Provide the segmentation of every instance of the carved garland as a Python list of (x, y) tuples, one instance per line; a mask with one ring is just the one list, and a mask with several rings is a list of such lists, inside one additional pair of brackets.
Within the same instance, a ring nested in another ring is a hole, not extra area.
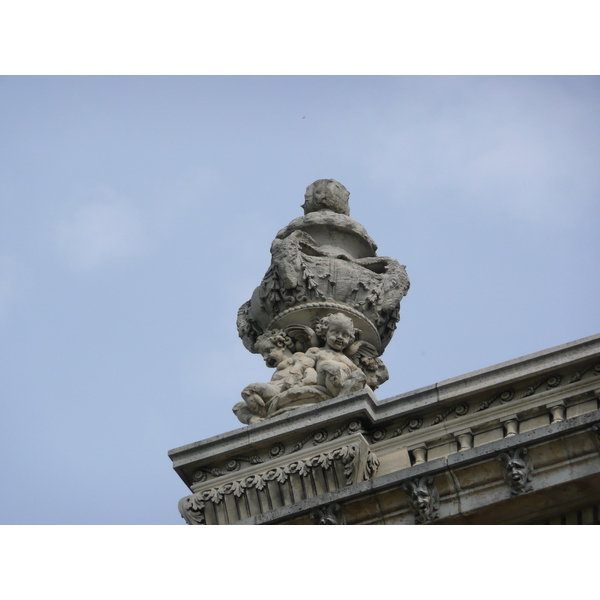
[(368, 449), (365, 457), (358, 444), (350, 444), (332, 451), (320, 454), (309, 459), (302, 459), (291, 463), (283, 467), (277, 467), (262, 474), (251, 475), (245, 478), (203, 491), (184, 498), (179, 502), (179, 511), (188, 524), (199, 524), (204, 523), (204, 514), (205, 502), (209, 501), (218, 505), (226, 495), (232, 494), (238, 498), (245, 494), (247, 489), (254, 488), (260, 491), (264, 489), (269, 481), (275, 481), (281, 484), (285, 483), (291, 475), (296, 474), (305, 477), (309, 475), (312, 469), (317, 468), (328, 470), (335, 460), (341, 460), (344, 466), (344, 474), (346, 478), (346, 485), (352, 485), (357, 482), (372, 478), (376, 472), (380, 463), (375, 455)]
[(573, 383), (577, 382), (588, 372), (592, 369), (594, 369), (593, 377), (600, 375), (600, 363), (596, 363), (595, 365), (590, 365), (584, 369), (580, 371), (574, 373), (568, 383)]
[(220, 477), (226, 475), (230, 472), (238, 471), (241, 467), (241, 462), (248, 462), (253, 465), (265, 463), (285, 454), (285, 446), (281, 443), (277, 443), (270, 449), (268, 458), (263, 459), (258, 456), (235, 456), (230, 458), (226, 464), (226, 471), (219, 468), (209, 468), (205, 467), (196, 469), (192, 477), (194, 483), (202, 482), (206, 480), (209, 473), (214, 477)]
[(500, 403), (503, 404), (509, 402), (514, 399), (515, 395), (515, 391), (511, 388), (509, 388), (495, 395), (491, 398), (481, 403), (475, 412), (478, 412), (487, 409), (492, 404), (498, 400), (500, 400)]
[[(231, 472), (238, 471), (241, 467), (241, 462), (248, 462), (253, 465), (265, 463), (276, 458), (283, 456), (287, 450), (283, 443), (279, 442), (270, 449), (268, 457), (264, 459), (258, 456), (235, 456), (230, 458), (225, 465), (227, 470), (219, 468), (205, 467), (196, 469), (192, 477), (194, 483), (206, 482), (208, 473), (216, 478), (224, 476)], [(300, 451), (308, 441), (312, 439), (314, 447), (329, 440), (334, 440), (339, 437), (346, 431), (350, 434), (359, 432), (364, 433), (364, 426), (360, 420), (352, 420), (347, 422), (339, 428), (330, 436), (326, 429), (321, 429), (311, 432), (303, 439), (295, 444), (290, 452), (293, 453)]]
[(364, 433), (364, 427), (361, 421), (357, 420), (353, 420), (348, 422), (332, 434), (331, 439), (332, 440), (336, 439), (341, 436), (344, 431), (348, 430), (348, 434), (357, 433)]
[(443, 413), (437, 415), (433, 420), (428, 426), (430, 427), (436, 425), (446, 419), (450, 414), (455, 413), (457, 417), (463, 416), (467, 414), (469, 410), (469, 405), (465, 403), (461, 403), (450, 408)]
[(556, 374), (544, 378), (540, 380), (526, 390), (520, 398), (524, 398), (533, 395), (537, 390), (541, 386), (546, 382), (546, 390), (551, 389), (559, 386), (562, 378), (560, 374)]
[[(402, 435), (405, 429), (409, 432), (415, 431), (421, 427), (423, 423), (423, 419), (420, 417), (415, 417), (404, 422), (404, 424), (397, 428), (392, 433), (389, 437), (390, 439)], [(384, 432), (386, 430), (377, 430), (373, 435), (373, 437), (377, 437), (379, 441), (385, 437)]]
[[(404, 424), (397, 428), (388, 436), (386, 428), (381, 428), (374, 431), (371, 435), (371, 443), (377, 443), (387, 438), (385, 437), (393, 438), (403, 434), (406, 429), (410, 432), (420, 428), (423, 424), (423, 420), (420, 416), (405, 421)], [(558, 387), (561, 383), (563, 377), (559, 374), (553, 374), (538, 381), (533, 385), (528, 387), (519, 398), (525, 398), (532, 395), (544, 384), (546, 384), (546, 391)], [(514, 399), (516, 394), (514, 389), (508, 388), (498, 393), (481, 403), (475, 410), (476, 413), (487, 409), (495, 402), (500, 401), (500, 404), (508, 403)], [(446, 418), (453, 412), (459, 417), (466, 415), (470, 409), (469, 405), (462, 403), (436, 416), (428, 426), (432, 426), (437, 424)], [(600, 362), (587, 367), (580, 371), (574, 373), (571, 377), (568, 383), (574, 383), (580, 380), (587, 373), (593, 369), (593, 376), (600, 376)]]
[(321, 429), (315, 432), (312, 432), (302, 440), (294, 445), (291, 453), (297, 452), (302, 449), (305, 444), (311, 439), (313, 440), (313, 446), (323, 443), (328, 440), (328, 433), (325, 429)]

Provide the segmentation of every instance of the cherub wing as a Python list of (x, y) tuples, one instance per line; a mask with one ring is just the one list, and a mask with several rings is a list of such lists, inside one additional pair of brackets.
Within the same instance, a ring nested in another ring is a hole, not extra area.
[(373, 345), (366, 341), (362, 340), (359, 340), (352, 343), (348, 348), (345, 353), (351, 360), (357, 360), (363, 357), (377, 358), (379, 355), (376, 349)]
[(310, 327), (299, 324), (292, 324), (285, 329), (285, 333), (295, 342), (295, 351), (300, 352), (306, 352), (310, 347), (319, 347), (319, 340), (314, 330)]
[(359, 340), (350, 345), (344, 354), (365, 373), (369, 387), (374, 390), (390, 378), (386, 367), (379, 357), (376, 348), (368, 342)]

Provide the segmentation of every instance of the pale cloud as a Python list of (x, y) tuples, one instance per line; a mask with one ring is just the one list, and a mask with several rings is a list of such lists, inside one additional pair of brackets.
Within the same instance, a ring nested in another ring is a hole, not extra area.
[(104, 199), (95, 199), (79, 207), (68, 217), (58, 223), (56, 237), (60, 249), (71, 267), (80, 270), (88, 270), (129, 259), (142, 253), (145, 247), (144, 234), (140, 214), (131, 204), (106, 192)]
[(10, 306), (14, 300), (16, 294), (15, 275), (15, 262), (6, 256), (0, 256), (0, 325), (4, 324), (8, 319)]
[(21, 261), (8, 254), (0, 254), (0, 326), (6, 325), (13, 314), (19, 300), (28, 295), (32, 285), (31, 274)]
[(597, 107), (590, 94), (576, 94), (577, 90), (565, 89), (548, 80), (485, 79), (443, 81), (429, 98), (423, 98), (419, 109), (414, 109), (409, 118), (388, 119), (376, 132), (377, 150), (369, 159), (372, 176), (393, 186), (399, 197), (412, 201), (422, 198), (426, 201), (451, 201), (475, 211), (500, 211), (520, 220), (553, 226), (577, 222), (586, 217), (600, 194), (600, 172), (596, 166), (600, 157), (600, 144), (594, 132), (600, 131)]

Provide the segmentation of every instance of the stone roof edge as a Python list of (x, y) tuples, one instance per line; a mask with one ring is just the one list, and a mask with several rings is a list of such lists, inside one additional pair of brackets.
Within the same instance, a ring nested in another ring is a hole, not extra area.
[(212, 457), (217, 453), (221, 455), (231, 451), (240, 452), (243, 447), (248, 447), (286, 434), (291, 431), (300, 432), (337, 420), (365, 417), (374, 422), (400, 416), (404, 413), (434, 405), (439, 402), (448, 402), (482, 389), (494, 387), (506, 381), (513, 381), (554, 369), (559, 366), (566, 366), (600, 355), (600, 334), (591, 336), (508, 361), (380, 401), (367, 390), (349, 396), (334, 398), (316, 405), (311, 405), (264, 421), (170, 450), (168, 454), (175, 468), (192, 460), (202, 460)]
[(375, 493), (388, 489), (396, 488), (406, 480), (421, 476), (434, 476), (453, 469), (487, 460), (508, 449), (542, 443), (547, 440), (571, 434), (579, 431), (591, 429), (600, 422), (600, 409), (590, 413), (557, 423), (522, 433), (477, 447), (380, 476), (301, 501), (293, 505), (283, 507), (263, 513), (235, 523), (237, 525), (264, 524), (273, 524), (303, 514), (319, 506), (333, 502), (347, 502), (359, 498), (364, 494)]

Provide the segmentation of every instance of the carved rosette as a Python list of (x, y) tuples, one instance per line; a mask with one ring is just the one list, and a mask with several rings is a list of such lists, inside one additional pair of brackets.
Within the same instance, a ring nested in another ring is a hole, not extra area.
[(497, 456), (497, 460), (504, 466), (503, 474), (510, 486), (512, 495), (519, 495), (531, 491), (532, 487), (530, 483), (533, 477), (533, 464), (526, 447), (514, 448), (501, 453)]
[(404, 483), (403, 488), (408, 496), (409, 504), (415, 516), (416, 523), (425, 523), (438, 518), (438, 511), (440, 502), (437, 488), (435, 487), (433, 477), (425, 476), (415, 478)]

